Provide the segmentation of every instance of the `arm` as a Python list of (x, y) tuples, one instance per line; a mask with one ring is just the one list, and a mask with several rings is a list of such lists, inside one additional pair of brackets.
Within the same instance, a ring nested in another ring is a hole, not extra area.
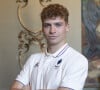
[[(79, 59), (75, 58), (75, 60), (79, 61), (77, 62), (76, 63), (72, 61), (69, 65), (69, 67), (65, 68), (67, 67), (64, 68), (62, 76), (62, 80), (60, 86), (58, 87), (61, 87), (57, 90), (79, 90), (83, 89), (87, 75), (88, 75), (88, 64), (87, 59), (85, 59), (83, 58), (82, 60), (82, 57), (80, 61)], [(70, 66), (71, 65), (73, 66)]]
[(59, 87), (58, 90), (73, 90), (73, 89), (65, 87)]
[(24, 86), (21, 82), (15, 80), (12, 85), (10, 90), (22, 90)]
[(29, 85), (25, 86), (20, 82), (16, 80), (15, 80), (12, 85), (10, 90), (31, 90)]
[[(33, 58), (34, 58), (32, 54), (26, 62), (19, 74), (17, 75), (16, 79), (11, 86), (10, 90), (30, 90), (29, 81), (30, 76), (32, 71), (32, 66), (33, 68), (32, 64), (33, 66), (32, 62)], [(21, 83), (22, 82), (24, 83)]]

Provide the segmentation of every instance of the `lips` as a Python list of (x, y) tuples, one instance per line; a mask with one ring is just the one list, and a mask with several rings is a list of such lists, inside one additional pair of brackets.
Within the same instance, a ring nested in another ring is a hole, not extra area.
[(48, 36), (50, 40), (51, 39), (56, 39), (58, 37), (56, 36)]

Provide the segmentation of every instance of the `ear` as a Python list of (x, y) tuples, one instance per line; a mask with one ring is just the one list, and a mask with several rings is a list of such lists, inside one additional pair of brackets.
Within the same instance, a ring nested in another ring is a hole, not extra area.
[(66, 26), (66, 31), (68, 32), (70, 29), (70, 25), (68, 23)]

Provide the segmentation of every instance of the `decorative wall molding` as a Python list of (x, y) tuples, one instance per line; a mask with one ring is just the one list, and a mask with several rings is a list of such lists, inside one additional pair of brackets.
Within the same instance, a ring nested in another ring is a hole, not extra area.
[[(20, 24), (24, 30), (21, 30), (18, 36), (19, 43), (18, 48), (18, 59), (20, 68), (24, 67), (23, 66), (22, 62), (23, 60), (23, 55), (24, 57), (29, 50), (30, 48), (30, 46), (36, 44), (34, 45), (38, 45), (42, 52), (44, 49), (45, 45), (44, 38), (43, 34), (41, 30), (35, 30), (35, 31), (30, 29), (27, 27), (26, 26), (23, 21), (22, 18), (22, 12), (23, 8), (27, 7), (28, 3), (28, 0), (17, 0), (16, 3), (18, 3), (17, 13), (18, 19)], [(46, 2), (45, 3), (51, 2), (51, 0), (39, 0), (40, 6), (41, 4), (44, 8), (45, 5), (42, 3)]]

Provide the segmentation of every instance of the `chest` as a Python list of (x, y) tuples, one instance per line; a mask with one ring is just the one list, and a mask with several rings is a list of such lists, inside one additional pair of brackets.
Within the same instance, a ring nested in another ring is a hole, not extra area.
[(48, 89), (46, 88), (50, 89), (54, 89), (55, 88), (56, 89), (60, 84), (62, 79), (63, 69), (63, 60), (60, 56), (60, 58), (47, 57), (45, 57), (41, 59), (41, 61), (36, 63), (33, 69), (31, 78), (33, 86), (34, 84), (37, 90), (38, 89)]

